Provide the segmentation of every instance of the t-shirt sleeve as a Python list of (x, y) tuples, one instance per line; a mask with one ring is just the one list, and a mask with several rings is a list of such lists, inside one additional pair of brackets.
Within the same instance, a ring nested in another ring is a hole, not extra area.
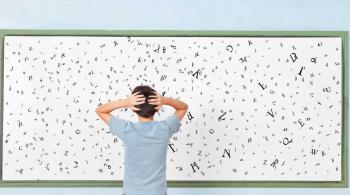
[(109, 128), (112, 134), (112, 135), (117, 136), (123, 140), (124, 138), (125, 131), (127, 127), (128, 123), (129, 122), (123, 119), (118, 118), (112, 115), (111, 116), (111, 117), (108, 124), (109, 124)]
[(169, 135), (170, 137), (175, 133), (179, 131), (181, 123), (179, 118), (174, 114), (169, 116), (168, 117), (165, 121), (165, 122), (169, 128)]

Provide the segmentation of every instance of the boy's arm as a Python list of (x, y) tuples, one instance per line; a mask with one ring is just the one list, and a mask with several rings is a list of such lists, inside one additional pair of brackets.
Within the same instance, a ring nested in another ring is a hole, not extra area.
[(188, 105), (186, 103), (179, 100), (168, 97), (164, 97), (163, 95), (163, 103), (164, 105), (168, 105), (173, 107), (177, 110), (176, 111), (174, 114), (180, 119), (178, 120), (182, 120), (182, 119), (186, 113), (188, 109)]
[(96, 112), (101, 119), (108, 125), (110, 123), (108, 123), (112, 115), (109, 113), (116, 109), (121, 108), (128, 107), (128, 100), (126, 99), (118, 99), (120, 100), (113, 101), (102, 105), (96, 108)]

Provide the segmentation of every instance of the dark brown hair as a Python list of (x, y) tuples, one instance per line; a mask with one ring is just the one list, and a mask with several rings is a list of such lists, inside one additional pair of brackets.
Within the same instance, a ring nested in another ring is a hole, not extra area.
[(144, 117), (146, 118), (151, 117), (155, 114), (156, 110), (155, 107), (157, 107), (157, 105), (148, 104), (147, 100), (150, 99), (154, 98), (155, 97), (149, 98), (150, 95), (156, 95), (155, 90), (150, 87), (146, 85), (141, 85), (136, 87), (135, 87), (131, 94), (133, 94), (137, 92), (139, 92), (138, 96), (139, 95), (143, 94), (145, 98), (145, 103), (137, 105), (135, 105), (135, 107), (141, 109), (137, 111), (135, 111), (139, 116)]

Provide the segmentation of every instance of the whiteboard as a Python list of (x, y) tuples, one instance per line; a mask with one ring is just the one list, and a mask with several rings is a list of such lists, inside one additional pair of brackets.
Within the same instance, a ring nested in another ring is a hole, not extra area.
[[(149, 85), (163, 95), (181, 99), (189, 105), (189, 110), (182, 121), (180, 131), (169, 140), (167, 160), (167, 180), (236, 181), (341, 181), (342, 113), (342, 43), (340, 37), (166, 37), (94, 36), (4, 36), (4, 56), (2, 180), (123, 180), (124, 163), (123, 142), (117, 137), (113, 137), (108, 128), (98, 117), (94, 111), (99, 104), (128, 96), (136, 85)], [(127, 108), (111, 112), (115, 116), (137, 122), (137, 116)], [(162, 120), (173, 113), (173, 108), (164, 106), (154, 120)]]

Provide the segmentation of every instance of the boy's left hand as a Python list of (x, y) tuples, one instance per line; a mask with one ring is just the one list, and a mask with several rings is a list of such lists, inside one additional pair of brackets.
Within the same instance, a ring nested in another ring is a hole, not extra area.
[(141, 109), (135, 107), (135, 105), (137, 105), (145, 103), (145, 96), (144, 98), (143, 94), (139, 94), (139, 91), (131, 95), (127, 98), (128, 107), (134, 111), (137, 111)]

